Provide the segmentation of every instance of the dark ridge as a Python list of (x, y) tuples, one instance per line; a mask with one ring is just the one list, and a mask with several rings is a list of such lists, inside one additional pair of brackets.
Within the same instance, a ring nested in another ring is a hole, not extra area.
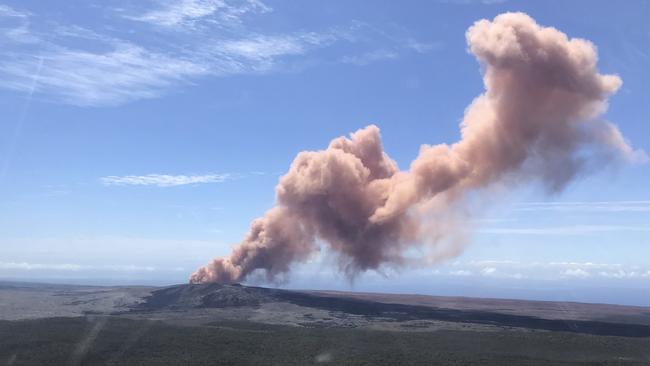
[(297, 305), (371, 317), (391, 318), (397, 321), (414, 320), (432, 320), (491, 325), (507, 327), (514, 327), (553, 331), (559, 331), (609, 336), (638, 337), (650, 337), (650, 326), (637, 324), (626, 324), (597, 321), (569, 320), (545, 319), (531, 316), (515, 315), (481, 311), (459, 310), (413, 305), (382, 303), (365, 300), (317, 295), (299, 292), (285, 291), (278, 291), (276, 295), (278, 298)]
[(144, 302), (136, 307), (133, 311), (179, 310), (193, 308), (216, 308), (246, 306), (256, 307), (265, 302), (287, 302), (300, 306), (363, 316), (370, 318), (392, 319), (396, 321), (417, 320), (432, 320), (522, 328), (610, 336), (637, 337), (650, 337), (650, 326), (638, 324), (626, 324), (600, 321), (544, 319), (532, 316), (505, 314), (496, 312), (439, 308), (425, 306), (375, 302), (374, 301), (285, 290), (235, 285), (204, 284), (198, 285), (190, 284), (173, 286), (154, 291)]
[(187, 285), (176, 285), (153, 291), (151, 295), (145, 298), (145, 302), (138, 305), (135, 309), (137, 311), (152, 311), (166, 309), (173, 310), (177, 309), (198, 308), (215, 308), (245, 306), (259, 306), (261, 303), (269, 300), (266, 292), (271, 291), (267, 289), (251, 287), (245, 287), (237, 284), (233, 285), (207, 284), (189, 284)]

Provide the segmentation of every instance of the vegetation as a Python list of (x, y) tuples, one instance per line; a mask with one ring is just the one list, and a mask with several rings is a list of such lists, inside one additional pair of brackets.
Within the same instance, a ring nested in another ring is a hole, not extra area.
[(506, 330), (495, 332), (463, 331), (407, 332), (335, 328), (307, 328), (271, 325), (239, 321), (216, 322), (206, 326), (187, 326), (173, 325), (157, 321), (135, 320), (118, 317), (88, 317), (82, 318), (56, 318), (22, 321), (0, 321), (0, 364), (24, 365), (279, 365), (327, 364), (342, 365), (580, 365), (647, 365), (650, 359), (650, 338), (609, 337), (559, 332)]

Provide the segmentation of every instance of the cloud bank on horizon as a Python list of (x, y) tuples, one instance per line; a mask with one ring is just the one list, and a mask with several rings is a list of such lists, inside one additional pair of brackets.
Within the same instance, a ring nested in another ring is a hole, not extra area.
[(617, 75), (601, 75), (597, 69), (597, 53), (594, 45), (583, 39), (570, 38), (554, 28), (541, 26), (525, 13), (507, 13), (490, 20), (479, 20), (467, 30), (466, 37), (469, 50), (482, 66), (485, 91), (470, 104), (461, 123), (461, 140), (453, 144), (424, 145), (408, 170), (402, 171), (383, 150), (378, 127), (371, 125), (345, 137), (334, 139), (325, 150), (299, 153), (276, 187), (277, 204), (262, 217), (254, 220), (248, 233), (228, 257), (216, 258), (192, 274), (190, 283), (215, 282), (230, 283), (243, 281), (253, 273), (263, 273), (269, 281), (289, 272), (293, 262), (306, 261), (320, 249), (318, 242), (322, 242), (338, 255), (341, 270), (351, 278), (361, 271), (376, 270), (387, 265), (403, 266), (414, 261), (406, 253), (413, 248), (422, 248), (428, 251), (425, 262), (437, 261), (460, 253), (464, 243), (463, 227), (458, 222), (470, 211), (465, 199), (470, 195), (487, 200), (487, 192), (495, 186), (540, 183), (550, 192), (559, 192), (579, 176), (615, 163), (645, 161), (647, 157), (643, 151), (632, 149), (616, 126), (599, 118), (607, 108), (607, 100), (623, 83)]

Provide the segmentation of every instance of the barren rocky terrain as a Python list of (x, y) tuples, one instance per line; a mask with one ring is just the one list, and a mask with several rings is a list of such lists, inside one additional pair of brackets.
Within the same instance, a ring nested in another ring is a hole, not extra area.
[[(599, 364), (650, 365), (650, 308), (613, 305), (387, 294), (313, 291), (294, 291), (236, 285), (179, 285), (164, 287), (105, 287), (12, 283), (0, 283), (0, 363), (29, 365), (40, 364), (58, 354), (55, 364), (251, 364), (253, 360), (276, 360), (267, 364), (297, 364), (345, 361), (350, 364), (366, 364), (370, 358), (377, 364), (396, 364), (372, 358), (383, 352), (403, 352), (399, 355), (386, 354), (386, 360), (419, 364), (502, 364)], [(422, 342), (440, 347), (438, 351), (423, 348)], [(171, 344), (177, 346), (176, 351), (167, 347)], [(285, 352), (276, 347), (289, 347)], [(220, 357), (218, 361), (205, 355)]]
[(294, 291), (235, 285), (180, 285), (165, 287), (106, 287), (4, 283), (0, 287), (0, 319), (11, 320), (92, 315), (108, 315), (139, 319), (159, 320), (181, 324), (201, 325), (218, 320), (233, 320), (306, 327), (339, 327), (412, 330), (461, 329), (501, 330), (505, 328), (513, 330), (562, 331), (601, 335), (650, 336), (650, 308), (597, 304), (446, 297), (387, 294), (314, 291)]

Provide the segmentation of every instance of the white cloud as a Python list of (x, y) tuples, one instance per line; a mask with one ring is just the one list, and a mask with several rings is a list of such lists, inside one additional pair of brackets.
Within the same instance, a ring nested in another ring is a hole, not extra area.
[(400, 56), (398, 51), (427, 52), (431, 46), (411, 39), (398, 39), (371, 27), (358, 23), (345, 27), (330, 27), (317, 32), (304, 30), (266, 33), (257, 26), (254, 31), (248, 28), (248, 17), (270, 12), (271, 8), (256, 0), (227, 1), (223, 0), (167, 0), (161, 1), (139, 3), (150, 7), (137, 11), (121, 8), (117, 21), (129, 22), (128, 26), (110, 24), (111, 19), (90, 29), (76, 24), (52, 20), (43, 15), (20, 11), (0, 4), (0, 17), (19, 19), (0, 26), (0, 41), (5, 41), (0, 59), (0, 88), (28, 93), (33, 89), (37, 98), (44, 96), (49, 100), (80, 106), (116, 105), (132, 101), (160, 97), (181, 86), (190, 84), (200, 77), (219, 77), (244, 74), (256, 74), (291, 69), (296, 57), (339, 43), (380, 46), (384, 49), (346, 58), (339, 55), (326, 56), (340, 61), (359, 65)]
[(20, 11), (3, 4), (0, 4), (0, 17), (7, 17), (24, 18), (30, 15), (30, 12)]
[(429, 52), (433, 50), (441, 49), (443, 46), (443, 42), (427, 43), (420, 42), (418, 41), (413, 39), (409, 39), (406, 43), (406, 47), (415, 51), (419, 53), (425, 53)]
[(63, 263), (65, 264), (44, 264), (21, 262), (0, 262), (0, 269), (7, 270), (30, 270), (47, 269), (56, 270), (77, 271), (83, 269), (83, 266), (75, 264)]
[[(190, 237), (176, 237), (167, 233), (164, 239), (153, 238), (105, 236), (77, 236), (62, 238), (42, 238), (31, 236), (27, 238), (0, 238), (0, 245), (2, 256), (0, 260), (0, 278), (19, 278), (23, 280), (62, 279), (97, 280), (97, 283), (106, 283), (105, 279), (128, 279), (134, 283), (184, 283), (191, 272), (212, 255), (226, 255), (230, 249), (230, 243), (213, 240), (200, 240)], [(203, 235), (197, 232), (198, 237)]]
[(389, 60), (398, 58), (399, 55), (396, 52), (387, 50), (377, 50), (358, 55), (351, 55), (345, 56), (341, 58), (341, 62), (355, 65), (360, 66), (364, 66), (377, 61)]
[[(121, 43), (105, 53), (97, 53), (57, 48), (44, 53), (37, 58), (26, 55), (14, 59), (0, 61), (0, 72), (4, 77), (2, 85), (6, 88), (28, 92), (34, 84), (28, 82), (37, 76), (37, 92), (53, 95), (55, 99), (67, 103), (85, 106), (106, 104), (111, 105), (133, 100), (158, 97), (170, 86), (196, 75), (204, 74), (206, 70), (204, 66), (188, 60), (172, 58), (162, 54), (153, 53), (133, 44)], [(42, 67), (37, 67), (42, 61)]]
[(221, 1), (182, 0), (178, 1), (173, 1), (169, 2), (161, 9), (154, 10), (146, 13), (140, 16), (129, 17), (130, 19), (142, 21), (164, 26), (175, 26), (200, 18), (213, 14), (218, 9), (224, 7), (225, 3)]
[(583, 279), (597, 276), (612, 279), (634, 279), (639, 280), (650, 279), (650, 268), (642, 265), (625, 265), (618, 263), (609, 263), (566, 261), (533, 262), (506, 260), (473, 260), (471, 261), (456, 261), (447, 265), (454, 269), (447, 274), (458, 276), (480, 276), (504, 279), (521, 279), (525, 278), (549, 280), (565, 280), (569, 278)]
[(569, 268), (581, 268), (593, 270), (598, 269), (617, 269), (622, 267), (623, 265), (619, 263), (606, 263), (588, 262), (566, 261), (536, 262), (530, 262), (507, 260), (473, 260), (466, 262), (455, 262), (454, 266), (466, 266), (474, 268), (481, 267), (510, 268), (542, 268), (546, 269)]
[[(184, 38), (170, 38), (162, 45), (155, 47), (123, 38), (123, 34), (117, 37), (106, 33), (102, 34), (76, 25), (62, 25), (52, 22), (45, 31), (30, 23), (31, 14), (2, 5), (0, 9), (0, 16), (21, 17), (19, 24), (11, 26), (2, 34), (9, 42), (3, 46), (6, 52), (0, 58), (0, 87), (25, 92), (35, 88), (36, 93), (64, 103), (83, 106), (114, 105), (136, 100), (154, 98), (165, 94), (174, 87), (190, 82), (200, 76), (223, 76), (252, 72), (271, 71), (280, 57), (304, 53), (311, 46), (319, 45), (319, 35), (315, 33), (266, 36), (251, 34), (244, 29), (236, 33), (216, 31), (208, 35), (198, 34), (194, 37)], [(255, 1), (245, 1), (236, 6), (220, 1), (165, 1), (163, 10), (145, 14), (141, 20), (147, 20), (165, 25), (183, 25), (191, 20), (206, 17), (212, 13), (223, 21), (234, 21), (247, 12), (267, 10), (262, 3)], [(158, 37), (155, 31), (144, 31), (152, 35)]]
[[(206, 66), (182, 55), (170, 55), (163, 52), (151, 50), (128, 41), (97, 33), (89, 29), (73, 25), (62, 25), (52, 22), (47, 24), (46, 30), (38, 28), (43, 24), (30, 21), (33, 14), (22, 12), (3, 6), (0, 10), (0, 15), (20, 16), (21, 22), (3, 33), (8, 42), (3, 45), (4, 52), (0, 59), (0, 87), (29, 93), (33, 90), (38, 94), (47, 95), (56, 101), (83, 106), (94, 105), (111, 105), (133, 100), (157, 97), (172, 86), (208, 72)], [(76, 47), (69, 47), (70, 41)]]
[(497, 269), (493, 267), (486, 267), (482, 269), (481, 272), (482, 275), (487, 276), (493, 275), (496, 273)]
[[(148, 238), (107, 236), (94, 236), (90, 237), (56, 238), (22, 238), (12, 239), (4, 238), (0, 239), (0, 248), (2, 248), (2, 261), (17, 263), (69, 263), (73, 252), (75, 262), (85, 265), (101, 266), (107, 263), (131, 263), (142, 266), (147, 266), (151, 265), (157, 268), (169, 268), (181, 265), (186, 266), (190, 263), (200, 264), (206, 256), (218, 254), (225, 254), (229, 251), (230, 245), (213, 240), (196, 240), (189, 238), (168, 238), (162, 239)], [(29, 258), (25, 257), (25, 253), (29, 253)], [(146, 259), (147, 263), (142, 263), (142, 259)]]
[(643, 232), (650, 231), (650, 226), (611, 225), (574, 225), (572, 226), (546, 227), (534, 228), (488, 228), (476, 230), (478, 233), (503, 235), (579, 235), (609, 232), (632, 231)]
[(29, 19), (31, 13), (24, 11), (15, 9), (5, 5), (0, 4), (0, 41), (5, 40), (11, 43), (26, 44), (34, 43), (36, 41), (29, 31)]
[(123, 186), (128, 185), (145, 186), (169, 187), (192, 184), (220, 183), (232, 178), (231, 174), (218, 174), (196, 175), (176, 175), (154, 174), (150, 174), (146, 175), (110, 176), (103, 177), (100, 179), (103, 184), (109, 186)]
[[(28, 20), (32, 14), (20, 12), (3, 5), (0, 9), (0, 16), (22, 17), (20, 24), (8, 28), (4, 35), (10, 42), (4, 46), (7, 51), (0, 59), (0, 87), (25, 92), (35, 91), (56, 101), (81, 106), (116, 105), (135, 100), (155, 98), (165, 94), (175, 86), (186, 84), (201, 76), (221, 76), (272, 71), (283, 57), (303, 54), (315, 47), (322, 47), (336, 40), (336, 35), (326, 33), (304, 32), (274, 35), (255, 34), (242, 29), (234, 33), (214, 31), (209, 34), (200, 34), (187, 38), (171, 38), (165, 43), (164, 48), (145, 46), (126, 39), (96, 32), (79, 26), (53, 24), (45, 31), (34, 29)], [(165, 25), (186, 24), (189, 19), (201, 18), (217, 12), (219, 18), (234, 21), (247, 12), (266, 9), (263, 4), (256, 1), (245, 1), (236, 7), (220, 1), (174, 1), (165, 3), (165, 10), (145, 14), (141, 20), (147, 20)], [(85, 43), (91, 42), (91, 46), (79, 47)], [(75, 47), (68, 45), (72, 40)]]
[[(521, 263), (517, 261), (507, 260), (481, 260), (479, 261), (470, 261), (466, 263), (467, 265), (474, 266), (496, 266), (511, 265), (515, 265)], [(458, 262), (458, 265), (460, 265), (460, 262)]]
[[(452, 264), (452, 267), (459, 267), (463, 268), (449, 271), (448, 274), (452, 276), (459, 276), (463, 277), (472, 276), (480, 276), (504, 279), (521, 279), (530, 277), (519, 272), (513, 272), (513, 270), (519, 262), (507, 261), (485, 260), (487, 261), (472, 261), (464, 263), (460, 262), (456, 262)], [(437, 272), (439, 275), (441, 272)]]
[(634, 200), (632, 201), (590, 201), (548, 202), (526, 202), (516, 205), (515, 210), (518, 211), (571, 211), (594, 212), (650, 212), (650, 200)]
[(602, 271), (598, 273), (602, 277), (618, 279), (633, 279), (650, 278), (650, 270), (645, 271), (625, 270), (620, 269), (616, 271)]
[(211, 20), (214, 22), (218, 22), (222, 25), (227, 25), (233, 23), (240, 23), (242, 16), (248, 13), (264, 13), (272, 10), (260, 1), (252, 0), (247, 0), (235, 2), (220, 0), (169, 0), (162, 1), (159, 8), (148, 11), (140, 15), (126, 15), (125, 18), (149, 23), (160, 26), (178, 28), (192, 28), (196, 27), (198, 22), (202, 20), (206, 21)]
[[(98, 270), (116, 272), (152, 272), (157, 270), (157, 268), (150, 266), (122, 265), (103, 265), (99, 266), (93, 265), (86, 265), (67, 263), (50, 263), (46, 264), (40, 263), (16, 262), (0, 262), (0, 270), (9, 270), (30, 271), (41, 270), (64, 271), (71, 271), (76, 272), (81, 271)], [(180, 269), (174, 268), (174, 272)]]
[(565, 270), (562, 274), (565, 276), (571, 277), (584, 278), (590, 277), (590, 273), (584, 270), (584, 269), (577, 268), (575, 269), (569, 269)]
[(438, 2), (443, 3), (461, 5), (475, 5), (479, 4), (484, 5), (492, 5), (504, 3), (508, 1), (509, 0), (438, 0)]
[(551, 267), (566, 267), (591, 269), (610, 268), (618, 268), (623, 265), (616, 263), (605, 263), (583, 262), (551, 262), (547, 263), (537, 264), (539, 267), (539, 265)]
[(323, 47), (335, 41), (335, 36), (327, 33), (297, 33), (285, 35), (249, 35), (245, 38), (226, 40), (218, 43), (207, 52), (212, 60), (219, 59), (228, 60), (215, 68), (215, 73), (231, 67), (232, 71), (225, 71), (230, 74), (234, 70), (239, 73), (252, 72), (263, 72), (271, 70), (277, 63), (279, 58), (302, 55), (316, 47)]
[(470, 276), (474, 274), (470, 271), (466, 270), (454, 270), (449, 272), (449, 274), (453, 276), (463, 276), (461, 277)]
[[(150, 50), (129, 42), (105, 38), (94, 40), (105, 44), (106, 52), (75, 50), (45, 43), (41, 40), (42, 51), (37, 55), (27, 53), (0, 60), (0, 73), (4, 78), (0, 84), (6, 88), (27, 92), (34, 86), (33, 79), (37, 76), (36, 90), (40, 93), (50, 95), (57, 101), (82, 106), (115, 105), (134, 100), (155, 98), (163, 95), (179, 84), (188, 84), (197, 77), (210, 75), (221, 76), (272, 71), (281, 58), (304, 54), (315, 47), (321, 47), (334, 40), (331, 35), (311, 33), (273, 36), (253, 35), (231, 40), (224, 40), (184, 54), (169, 54)], [(76, 33), (76, 37), (89, 37), (82, 33)], [(60, 30), (71, 36), (70, 30)]]

